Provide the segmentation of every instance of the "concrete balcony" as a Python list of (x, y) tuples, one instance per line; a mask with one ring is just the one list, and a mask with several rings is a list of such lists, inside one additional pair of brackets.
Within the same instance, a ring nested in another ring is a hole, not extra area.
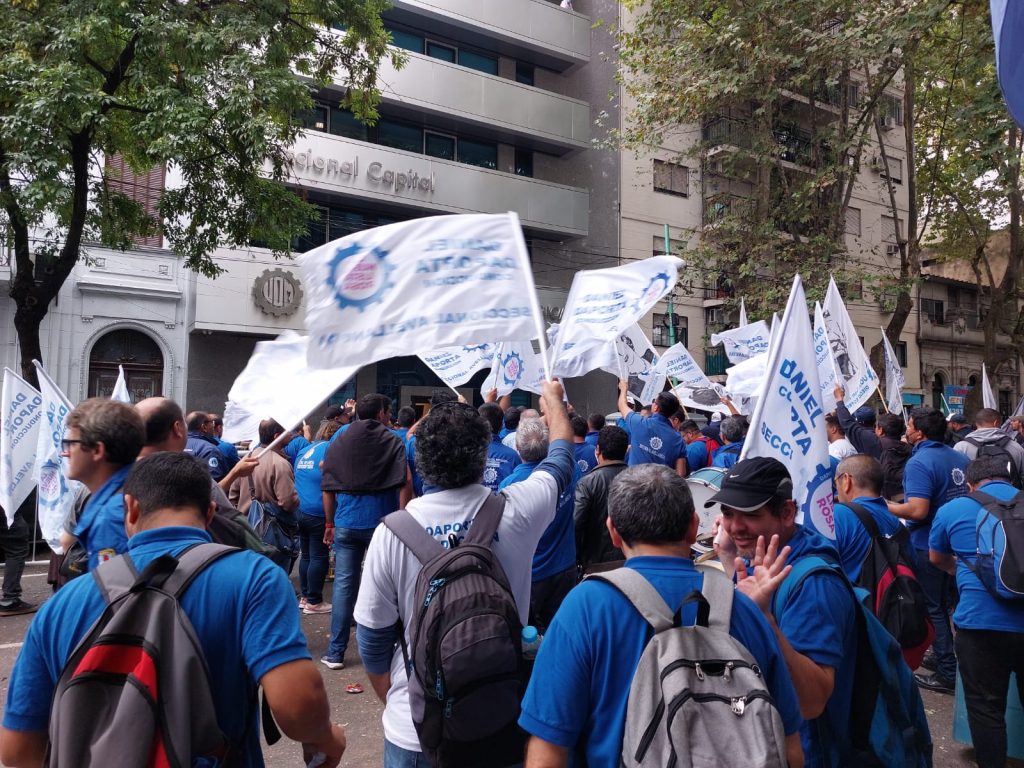
[(591, 20), (583, 14), (565, 9), (547, 0), (403, 0), (395, 0), (387, 17), (414, 27), (465, 40), (505, 55), (527, 60), (558, 71), (590, 61)]
[(499, 213), (515, 211), (528, 231), (555, 235), (584, 236), (588, 233), (589, 194), (587, 190), (515, 175), (308, 130), (300, 135), (292, 154), (290, 183), (300, 188), (383, 203), (424, 213)]
[(409, 62), (398, 72), (388, 63), (383, 67), (380, 80), (385, 103), (414, 109), (417, 114), (427, 113), (435, 117), (435, 124), (442, 125), (447, 121), (479, 128), (510, 143), (529, 146), (554, 154), (562, 154), (575, 149), (586, 149), (590, 143), (590, 109), (586, 102), (571, 98), (419, 54), (407, 52)]

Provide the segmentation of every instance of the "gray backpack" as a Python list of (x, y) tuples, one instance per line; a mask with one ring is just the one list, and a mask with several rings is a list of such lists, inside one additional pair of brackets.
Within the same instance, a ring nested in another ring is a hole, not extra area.
[(177, 559), (167, 554), (152, 561), (139, 575), (127, 554), (103, 563), (92, 572), (108, 607), (72, 653), (57, 684), (51, 712), (47, 766), (53, 767), (163, 766), (188, 768), (198, 759), (207, 767), (227, 763), (229, 742), (218, 727), (204, 654), (191, 624), (179, 604), (179, 598), (205, 567), (238, 549), (216, 544), (200, 544), (185, 551)]
[(423, 564), (416, 581), (416, 614), (405, 618), (410, 627), (411, 647), (406, 646), (404, 629), (399, 621), (399, 634), (409, 679), (409, 693), (412, 716), (423, 753), (434, 768), (481, 766), (490, 768), (522, 762), (523, 740), (517, 724), (526, 669), (522, 653), (521, 624), (516, 604), (503, 569), (490, 547), (503, 513), (505, 498), (501, 495), (489, 495), (476, 515), (463, 541), (450, 536), (447, 550), (404, 509), (386, 516), (383, 522)]
[(587, 576), (610, 584), (626, 596), (655, 632), (642, 654), (629, 691), (621, 766), (693, 768), (771, 768), (787, 766), (782, 719), (768, 691), (761, 671), (749, 651), (729, 634), (734, 590), (733, 583), (715, 568), (699, 567), (704, 576), (703, 590), (690, 593), (680, 607), (696, 600), (698, 606), (696, 626), (680, 626), (678, 611), (675, 615), (656, 590), (639, 572), (628, 568)]

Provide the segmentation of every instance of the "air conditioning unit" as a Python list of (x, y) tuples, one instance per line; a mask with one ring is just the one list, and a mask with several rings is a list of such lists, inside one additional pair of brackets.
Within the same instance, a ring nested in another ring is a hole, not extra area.
[(887, 243), (885, 247), (886, 249), (886, 257), (890, 259), (896, 259), (900, 258), (900, 250), (898, 244), (891, 243)]
[(879, 126), (882, 131), (890, 131), (896, 128), (896, 120), (894, 116), (888, 115), (879, 118)]

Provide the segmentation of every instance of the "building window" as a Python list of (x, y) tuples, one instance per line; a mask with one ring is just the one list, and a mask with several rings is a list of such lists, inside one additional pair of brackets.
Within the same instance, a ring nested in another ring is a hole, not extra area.
[(426, 132), (424, 148), (425, 154), (432, 157), (449, 160), (455, 160), (455, 151), (456, 139), (452, 136)]
[(944, 306), (944, 302), (940, 300), (921, 298), (921, 313), (932, 325), (944, 325), (945, 319)]
[(402, 49), (417, 53), (424, 53), (424, 38), (420, 35), (407, 31), (388, 27), (388, 31), (391, 36), (393, 45)]
[(433, 41), (426, 41), (425, 52), (427, 56), (451, 63), (455, 63), (457, 52), (456, 48), (440, 43)]
[(669, 314), (653, 314), (652, 345), (659, 347), (670, 347), (674, 343), (683, 343), (684, 346), (688, 346), (688, 318), (673, 312), (674, 329), (670, 329)]
[[(106, 157), (104, 174), (111, 192), (128, 198), (141, 206), (146, 216), (155, 221), (159, 227), (161, 221), (159, 205), (165, 184), (165, 166), (160, 164), (140, 173), (135, 173), (120, 154)], [(133, 237), (132, 242), (137, 245), (159, 247), (162, 243), (162, 234), (158, 231), (150, 235)], [(46, 262), (42, 259), (37, 259), (37, 269)]]
[(515, 163), (514, 171), (516, 175), (529, 177), (533, 177), (534, 173), (534, 154), (532, 150), (517, 148), (515, 150), (514, 165)]
[(853, 207), (847, 207), (845, 214), (845, 233), (856, 237), (861, 237), (861, 209)]
[(895, 184), (901, 184), (903, 173), (903, 163), (902, 159), (890, 157), (886, 157), (886, 163), (888, 170), (883, 170), (880, 175), (884, 178), (889, 178)]
[(458, 50), (458, 62), (460, 65), (483, 73), (498, 76), (498, 58), (484, 54), (466, 50)]
[(900, 341), (894, 345), (894, 351), (898, 362), (901, 368), (908, 368), (908, 346), (906, 342)]
[(498, 60), (497, 56), (477, 51), (463, 49), (455, 45), (428, 39), (418, 33), (392, 27), (388, 24), (387, 29), (391, 36), (393, 46), (416, 53), (426, 54), (427, 56), (488, 74), (498, 75)]
[(327, 107), (317, 103), (312, 109), (298, 113), (296, 117), (297, 123), (304, 129), (320, 131), (328, 131), (328, 117), (329, 111)]
[[(657, 236), (653, 237), (652, 255), (657, 256), (666, 255), (665, 248), (665, 241), (664, 236)], [(685, 245), (684, 241), (674, 239), (670, 239), (669, 244), (670, 251), (668, 255), (678, 255), (683, 251)]]
[(458, 142), (458, 161), (463, 163), (491, 169), (497, 169), (497, 143), (460, 138)]
[(518, 83), (530, 86), (534, 86), (535, 82), (535, 69), (534, 65), (527, 62), (517, 61), (515, 78)]
[(353, 139), (365, 141), (368, 136), (368, 127), (356, 118), (350, 110), (332, 107), (330, 111), (330, 118), (329, 133)]
[(904, 123), (902, 97), (886, 93), (882, 95), (879, 108), (879, 118), (883, 121), (883, 125), (889, 125), (902, 126)]
[(881, 233), (883, 242), (896, 244), (902, 235), (903, 219), (897, 220), (889, 216), (881, 216)]
[(653, 160), (654, 191), (687, 197), (689, 193), (688, 173), (689, 169), (685, 166), (679, 164), (658, 160)]
[(387, 119), (380, 119), (376, 127), (377, 143), (393, 148), (423, 154), (423, 129), (417, 126)]

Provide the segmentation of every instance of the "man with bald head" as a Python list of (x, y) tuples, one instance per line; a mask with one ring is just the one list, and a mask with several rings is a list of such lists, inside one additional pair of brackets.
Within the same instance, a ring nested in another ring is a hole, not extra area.
[(882, 493), (884, 474), (881, 463), (873, 457), (863, 454), (856, 454), (842, 460), (836, 468), (835, 481), (838, 503), (834, 504), (835, 546), (839, 553), (843, 570), (852, 582), (856, 582), (871, 546), (872, 537), (861, 518), (865, 514), (873, 520), (882, 536), (891, 537), (898, 535), (908, 538), (899, 520), (889, 511)]
[(189, 413), (185, 421), (187, 428), (187, 439), (185, 452), (193, 455), (206, 466), (214, 480), (219, 481), (223, 479), (227, 472), (226, 463), (213, 435), (214, 419), (206, 412), (194, 411)]

